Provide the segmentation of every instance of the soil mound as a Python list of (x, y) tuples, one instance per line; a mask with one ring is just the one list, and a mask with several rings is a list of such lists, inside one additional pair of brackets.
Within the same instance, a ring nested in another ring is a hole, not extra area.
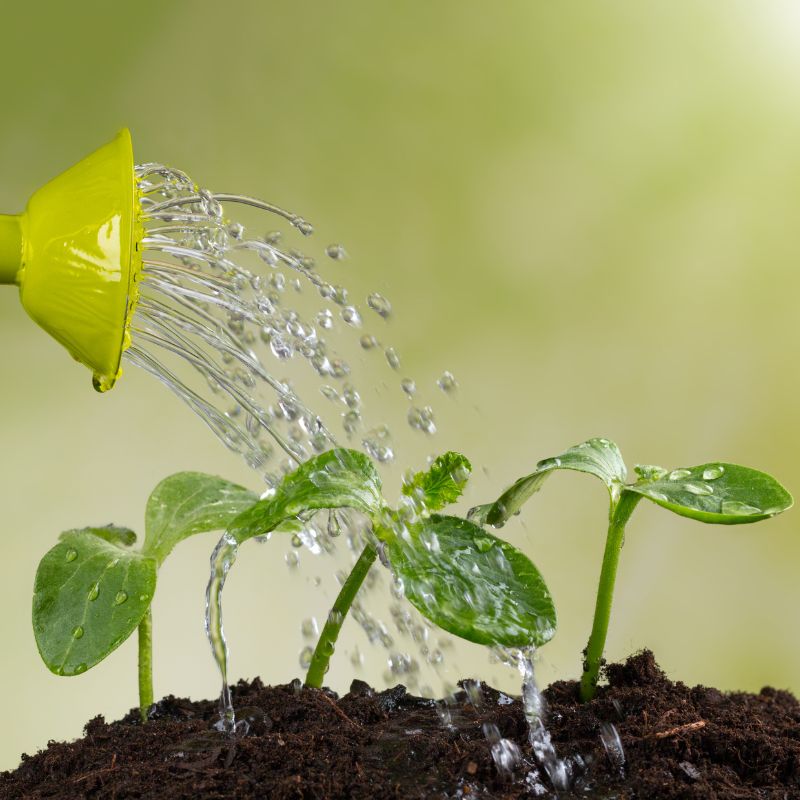
[[(499, 775), (482, 729), (485, 722), (497, 725), (501, 735), (517, 743), (529, 764), (533, 759), (520, 702), (484, 686), (478, 703), (474, 692), (460, 692), (451, 711), (451, 726), (443, 725), (433, 701), (412, 696), (401, 686), (380, 693), (358, 680), (341, 699), (331, 692), (301, 688), (299, 682), (267, 688), (258, 680), (236, 684), (233, 692), (239, 719), (247, 721), (248, 733), (231, 738), (213, 731), (217, 701), (191, 701), (170, 696), (153, 706), (151, 722), (143, 726), (134, 712), (111, 724), (97, 716), (86, 725), (84, 738), (70, 743), (52, 743), (36, 756), (23, 756), (19, 769), (0, 774), (0, 799), (153, 798), (188, 799), (247, 798), (345, 800), (440, 798), (526, 798), (556, 795), (525, 779), (530, 768), (520, 768), (513, 777)], [(548, 727), (561, 757), (571, 757), (577, 776), (574, 796), (646, 800), (800, 800), (800, 703), (789, 693), (767, 688), (756, 694), (722, 692), (701, 686), (692, 688), (668, 680), (647, 651), (605, 669), (609, 682), (589, 705), (578, 703), (576, 682), (556, 682), (545, 693), (549, 707)], [(612, 724), (618, 732), (626, 755), (623, 767), (613, 752)]]

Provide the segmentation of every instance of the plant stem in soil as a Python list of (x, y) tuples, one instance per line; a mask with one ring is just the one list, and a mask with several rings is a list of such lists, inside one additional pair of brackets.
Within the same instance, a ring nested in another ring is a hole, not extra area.
[(606, 543), (601, 570), (592, 629), (586, 650), (580, 686), (581, 701), (587, 702), (592, 699), (595, 693), (605, 645), (610, 617), (617, 570), (620, 554), (624, 540), (625, 526), (640, 498), (636, 493), (623, 491), (619, 499), (612, 507)]
[(139, 710), (142, 723), (146, 723), (148, 710), (154, 702), (152, 668), (152, 612), (149, 607), (138, 627), (138, 670), (139, 692)]
[(310, 663), (305, 682), (306, 686), (313, 688), (321, 688), (324, 677), (328, 669), (330, 658), (333, 653), (338, 636), (344, 620), (361, 586), (377, 556), (377, 551), (372, 545), (367, 544), (342, 587), (329, 614), (318, 641)]

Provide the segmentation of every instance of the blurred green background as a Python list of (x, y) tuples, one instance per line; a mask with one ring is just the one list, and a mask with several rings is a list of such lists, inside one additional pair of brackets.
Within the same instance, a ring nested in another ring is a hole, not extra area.
[[(713, 459), (738, 461), (776, 474), (791, 490), (800, 491), (800, 430), (796, 420), (800, 241), (800, 9), (794, 0), (560, 3), (456, 0), (386, 4), (367, 2), (139, 2), (135, 4), (33, 2), (6, 8), (0, 64), (5, 77), (0, 147), (0, 210), (16, 213), (34, 189), (128, 125), (138, 158), (180, 166), (209, 187), (257, 194), (301, 212), (351, 252), (348, 283), (358, 293), (374, 286), (391, 297), (396, 313), (392, 336), (412, 372), (430, 382), (446, 366), (461, 382), (458, 398), (440, 412), (442, 435), (426, 448), (460, 448), (479, 466), (470, 500), (487, 500), (540, 458), (596, 434), (616, 439), (629, 463), (693, 464)], [(144, 499), (158, 479), (178, 469), (202, 469), (253, 483), (247, 472), (167, 390), (133, 369), (107, 397), (92, 392), (89, 374), (26, 318), (12, 289), (0, 291), (3, 578), (0, 587), (4, 724), (0, 733), (0, 770), (54, 739), (79, 735), (83, 722), (100, 712), (113, 719), (136, 703), (134, 640), (78, 679), (56, 678), (39, 661), (29, 623), (31, 589), (37, 562), (63, 528), (113, 521), (141, 528)], [(649, 646), (672, 678), (755, 691), (765, 684), (800, 691), (800, 540), (795, 512), (753, 527), (717, 528), (681, 519), (645, 504), (629, 528), (607, 648), (612, 659)], [(560, 633), (542, 653), (540, 680), (576, 676), (590, 621), (604, 538), (605, 489), (582, 475), (563, 474), (504, 532), (532, 556), (548, 579), (560, 612)], [(298, 674), (299, 620), (310, 613), (323, 616), (325, 602), (266, 548), (241, 561), (226, 597), (226, 628), (234, 649), (233, 675), (283, 682)], [(182, 544), (162, 573), (156, 601), (156, 692), (212, 697), (218, 684), (201, 625), (210, 536)], [(485, 655), (468, 648), (455, 661), (457, 673), (489, 676)], [(374, 651), (359, 676), (381, 683), (385, 653)], [(329, 673), (333, 687), (346, 690), (352, 670), (345, 657)]]

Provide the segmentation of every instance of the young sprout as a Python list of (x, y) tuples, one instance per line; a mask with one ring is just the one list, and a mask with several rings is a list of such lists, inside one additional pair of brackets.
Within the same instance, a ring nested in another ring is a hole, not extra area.
[[(222, 552), (230, 566), (230, 549), (253, 537), (286, 529), (286, 524), (319, 509), (351, 509), (367, 516), (372, 527), (369, 539), (338, 596), (322, 632), (309, 667), (306, 685), (320, 687), (341, 626), (361, 585), (380, 550), (404, 589), (405, 596), (433, 623), (454, 634), (474, 642), (512, 647), (539, 645), (549, 640), (555, 631), (556, 617), (550, 594), (539, 571), (521, 552), (467, 520), (431, 513), (458, 499), (470, 472), (469, 461), (457, 453), (448, 453), (436, 459), (428, 471), (416, 474), (403, 489), (405, 502), (399, 511), (387, 507), (381, 495), (381, 480), (371, 460), (361, 452), (336, 448), (310, 459), (285, 478), (274, 494), (251, 507), (232, 521), (212, 561), (212, 579), (209, 584), (209, 608), (213, 617), (209, 630), (221, 630), (220, 601), (223, 575), (217, 563)], [(227, 672), (225, 648), (211, 638), (225, 679)]]
[(135, 550), (136, 535), (132, 530), (113, 526), (83, 528), (62, 533), (59, 542), (41, 560), (36, 574), (33, 602), (33, 628), (40, 655), (49, 669), (57, 675), (69, 676), (81, 674), (103, 660), (138, 628), (139, 638), (139, 705), (142, 722), (146, 721), (148, 708), (153, 703), (151, 603), (155, 592), (158, 569), (175, 546), (182, 540), (196, 533), (221, 529), (259, 498), (255, 493), (217, 477), (193, 472), (183, 472), (171, 476), (159, 483), (148, 499), (145, 516), (145, 537), (141, 549)]
[(776, 515), (790, 508), (793, 502), (791, 495), (773, 478), (763, 472), (733, 464), (717, 462), (670, 470), (655, 466), (636, 466), (637, 481), (627, 484), (627, 471), (618, 447), (608, 439), (595, 438), (571, 448), (558, 456), (540, 461), (534, 472), (519, 479), (493, 503), (471, 509), (469, 518), (500, 528), (535, 493), (555, 469), (570, 469), (594, 475), (605, 483), (610, 497), (609, 524), (598, 589), (592, 630), (586, 650), (580, 689), (583, 701), (590, 700), (595, 692), (606, 639), (618, 563), (627, 522), (639, 501), (644, 498), (674, 513), (703, 522), (730, 525), (756, 522)]

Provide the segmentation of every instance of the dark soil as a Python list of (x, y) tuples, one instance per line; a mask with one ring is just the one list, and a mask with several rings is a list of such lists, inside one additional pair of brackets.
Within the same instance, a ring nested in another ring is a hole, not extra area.
[[(459, 798), (522, 798), (553, 795), (525, 778), (532, 768), (532, 754), (519, 701), (484, 687), (479, 698), (463, 691), (452, 711), (452, 727), (443, 727), (433, 702), (410, 696), (402, 686), (378, 693), (356, 680), (346, 696), (300, 688), (299, 683), (267, 688), (257, 679), (251, 683), (240, 682), (233, 691), (240, 717), (249, 719), (249, 733), (231, 739), (210, 729), (217, 716), (216, 702), (165, 698), (153, 708), (153, 720), (143, 727), (134, 713), (110, 725), (99, 716), (87, 724), (85, 738), (72, 743), (52, 743), (36, 756), (24, 756), (16, 772), (0, 773), (0, 798), (169, 798), (269, 798), (372, 799)], [(667, 680), (648, 651), (606, 669), (609, 685), (600, 689), (593, 703), (580, 705), (575, 682), (559, 682), (548, 688), (549, 727), (560, 756), (570, 756), (578, 773), (574, 796), (607, 798), (727, 800), (800, 798), (800, 703), (789, 693), (766, 688), (756, 695), (689, 686)], [(481, 726), (488, 722), (520, 746), (525, 762), (512, 777), (499, 775)], [(617, 728), (626, 754), (623, 768), (607, 754), (599, 734)]]

